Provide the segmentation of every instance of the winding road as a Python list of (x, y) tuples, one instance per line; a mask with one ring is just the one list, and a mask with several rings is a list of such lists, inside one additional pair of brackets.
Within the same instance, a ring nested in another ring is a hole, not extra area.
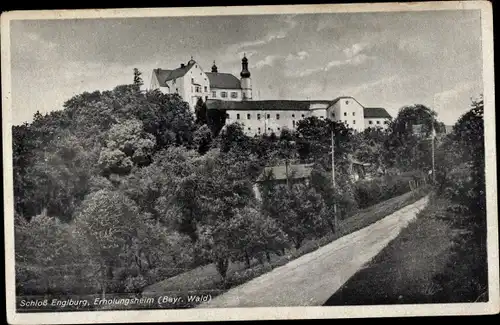
[(312, 252), (302, 256), (288, 263), (250, 281), (234, 288), (204, 304), (199, 305), (198, 308), (238, 307), (312, 306), (321, 306), (352, 276), (374, 257), (392, 240), (397, 237), (400, 232), (417, 214), (428, 202), (427, 196), (403, 208), (364, 228), (336, 240)]

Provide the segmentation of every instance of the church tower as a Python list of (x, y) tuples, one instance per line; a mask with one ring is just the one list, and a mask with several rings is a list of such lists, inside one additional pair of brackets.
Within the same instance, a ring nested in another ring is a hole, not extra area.
[(243, 100), (251, 100), (252, 98), (252, 85), (250, 75), (251, 77), (251, 75), (248, 69), (248, 60), (245, 54), (242, 60), (242, 70), (240, 74), (241, 78), (242, 96)]

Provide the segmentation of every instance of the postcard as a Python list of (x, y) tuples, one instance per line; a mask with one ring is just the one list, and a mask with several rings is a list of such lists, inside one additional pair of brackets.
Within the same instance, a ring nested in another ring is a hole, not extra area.
[(15, 11), (1, 13), (2, 102), (6, 299), (9, 324), (55, 324), (300, 319), (498, 314), (499, 308), (498, 234), (492, 8), (488, 1), (436, 1), (432, 2), (124, 9)]

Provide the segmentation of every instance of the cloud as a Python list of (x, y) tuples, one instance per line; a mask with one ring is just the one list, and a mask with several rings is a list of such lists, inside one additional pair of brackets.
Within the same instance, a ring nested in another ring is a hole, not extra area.
[(285, 56), (283, 55), (269, 55), (254, 64), (254, 67), (258, 69), (262, 68), (266, 66), (273, 66), (277, 61), (281, 61), (283, 60), (287, 62), (297, 61), (301, 61), (304, 60), (310, 56), (308, 52), (304, 51), (300, 51), (295, 54), (291, 53)]
[(264, 58), (264, 59), (259, 61), (254, 64), (255, 68), (259, 69), (264, 67), (267, 66), (272, 66), (277, 60), (282, 58), (281, 56), (273, 55), (269, 55)]
[(344, 49), (343, 51), (347, 58), (351, 58), (356, 56), (358, 54), (366, 49), (369, 45), (368, 43), (356, 43), (349, 47)]
[(324, 71), (325, 72), (337, 67), (346, 66), (356, 66), (364, 63), (370, 60), (374, 60), (376, 58), (373, 56), (368, 56), (364, 54), (360, 54), (351, 58), (340, 60), (333, 60), (327, 63), (326, 65), (314, 68), (307, 69), (298, 71), (293, 70), (288, 73), (287, 76), (292, 77), (303, 77), (311, 75), (320, 72)]
[(293, 53), (288, 54), (285, 59), (287, 61), (299, 60), (303, 60), (309, 57), (310, 56), (308, 52), (304, 51), (301, 51), (296, 54), (291, 54)]
[(379, 90), (385, 89), (392, 85), (397, 83), (401, 83), (403, 78), (398, 75), (393, 75), (388, 77), (383, 78), (373, 81), (361, 84), (357, 86), (353, 87), (346, 88), (342, 90), (342, 94), (353, 96), (371, 91), (379, 92)]
[[(233, 53), (241, 53), (246, 51), (255, 47), (259, 47), (268, 44), (274, 40), (281, 39), (285, 38), (291, 30), (293, 30), (297, 26), (297, 22), (292, 18), (296, 15), (288, 15), (282, 18), (285, 26), (273, 31), (268, 32), (265, 36), (257, 40), (245, 41), (239, 43), (233, 44), (228, 46), (225, 51), (229, 56), (233, 56)], [(258, 52), (253, 48), (254, 53)]]

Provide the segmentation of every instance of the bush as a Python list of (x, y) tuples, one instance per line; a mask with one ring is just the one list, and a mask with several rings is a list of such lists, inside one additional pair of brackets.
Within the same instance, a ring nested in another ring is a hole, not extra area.
[(426, 178), (424, 173), (417, 171), (409, 172), (397, 175), (387, 175), (369, 180), (362, 180), (355, 183), (354, 188), (354, 195), (360, 209), (361, 208), (365, 208), (396, 196), (401, 195), (411, 190), (410, 185), (410, 181), (413, 181), (421, 183)]

